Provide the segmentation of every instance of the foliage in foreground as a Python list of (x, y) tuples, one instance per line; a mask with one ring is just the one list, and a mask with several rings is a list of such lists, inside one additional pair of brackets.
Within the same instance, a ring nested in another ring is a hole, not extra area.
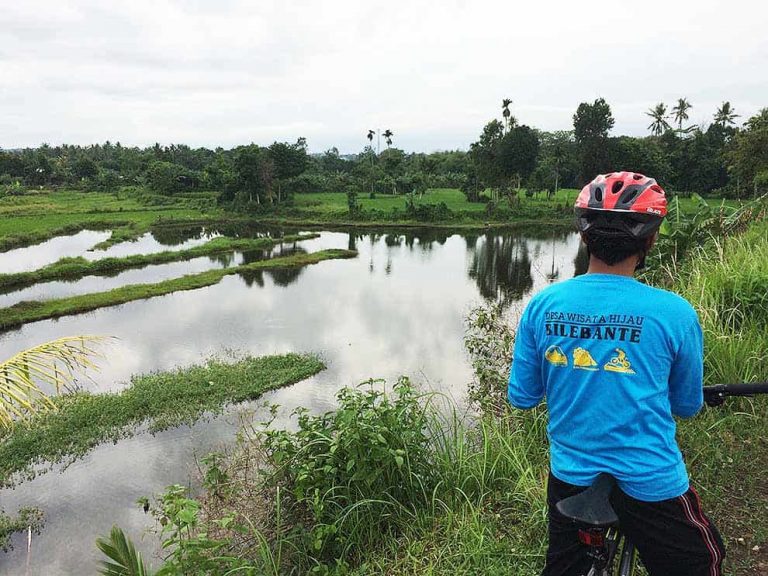
[(112, 394), (91, 394), (82, 392), (52, 399), (58, 410), (40, 414), (0, 436), (0, 485), (9, 486), (18, 481), (18, 475), (34, 476), (33, 465), (41, 463), (68, 463), (85, 454), (100, 443), (129, 436), (141, 423), (146, 423), (151, 433), (182, 424), (192, 424), (205, 413), (221, 411), (225, 405), (258, 398), (264, 392), (300, 381), (322, 370), (324, 366), (317, 357), (289, 354), (256, 358), (248, 357), (234, 363), (211, 360), (206, 364), (177, 370), (134, 377), (129, 387), (121, 392)]
[(0, 363), (0, 431), (12, 428), (15, 422), (28, 419), (38, 413), (55, 409), (56, 405), (41, 386), (48, 386), (57, 393), (72, 390), (78, 374), (89, 368), (97, 368), (91, 359), (96, 353), (94, 346), (105, 338), (94, 336), (76, 336), (62, 338), (27, 349)]
[(101, 562), (101, 574), (108, 576), (149, 576), (149, 572), (144, 563), (141, 554), (137, 552), (133, 544), (118, 527), (113, 527), (108, 538), (99, 538), (96, 543), (99, 550), (110, 560)]
[[(439, 405), (440, 397), (419, 395), (408, 379), (401, 379), (388, 394), (382, 391), (383, 383), (372, 381), (361, 387), (339, 391), (337, 410), (315, 416), (299, 410), (297, 431), (257, 428), (244, 431), (236, 450), (227, 456), (209, 456), (204, 482), (208, 494), (201, 501), (191, 499), (183, 487), (170, 487), (157, 501), (153, 511), (159, 521), (164, 548), (170, 552), (161, 574), (187, 574), (203, 566), (206, 574), (225, 574), (232, 570), (245, 574), (347, 574), (354, 567), (365, 567), (369, 556), (417, 528), (428, 529), (437, 519), (465, 517), (493, 519), (515, 529), (514, 542), (533, 534), (539, 543), (543, 534), (544, 468), (545, 453), (543, 412), (483, 420), (470, 428), (454, 414), (447, 417)], [(527, 550), (519, 554), (507, 551), (505, 562), (509, 569), (520, 574), (533, 567)]]

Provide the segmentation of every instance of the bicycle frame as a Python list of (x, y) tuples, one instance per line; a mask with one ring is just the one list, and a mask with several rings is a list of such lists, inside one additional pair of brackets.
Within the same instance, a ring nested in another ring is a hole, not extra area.
[[(593, 564), (586, 576), (633, 576), (635, 572), (637, 554), (634, 545), (623, 535), (618, 527), (610, 527), (606, 529), (597, 529), (579, 530), (579, 539), (589, 547), (588, 556), (593, 559)], [(621, 548), (618, 564), (616, 564), (617, 554)]]
[[(637, 553), (635, 546), (622, 533), (614, 512), (608, 504), (609, 514), (598, 506), (599, 513), (594, 513), (588, 508), (577, 508), (578, 512), (571, 508), (570, 513), (566, 513), (566, 509), (560, 507), (567, 502), (581, 499), (580, 503), (591, 502), (607, 502), (606, 484), (599, 478), (593, 486), (597, 488), (598, 482), (603, 484), (602, 496), (594, 500), (583, 498), (587, 492), (565, 499), (557, 504), (558, 510), (583, 526), (578, 532), (580, 541), (589, 548), (588, 556), (592, 561), (592, 566), (585, 576), (634, 576), (636, 567)], [(750, 396), (768, 393), (768, 382), (746, 384), (722, 384), (704, 387), (705, 402), (712, 407), (722, 404), (725, 398), (733, 396)]]

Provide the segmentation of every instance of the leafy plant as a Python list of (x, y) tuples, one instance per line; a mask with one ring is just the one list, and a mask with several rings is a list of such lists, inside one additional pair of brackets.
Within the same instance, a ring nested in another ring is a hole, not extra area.
[(337, 393), (339, 409), (316, 417), (302, 409), (298, 409), (298, 431), (266, 430), (262, 439), (266, 455), (274, 470), (270, 483), (286, 487), (291, 511), (306, 519), (310, 526), (309, 543), (319, 560), (342, 558), (362, 540), (376, 539), (381, 533), (397, 530), (395, 511), (415, 508), (427, 500), (432, 486), (432, 460), (426, 428), (426, 412), (420, 397), (408, 379), (402, 377), (389, 395), (373, 387), (383, 383), (371, 380), (366, 384), (370, 389), (346, 388)]
[(681, 210), (678, 197), (674, 197), (668, 204), (668, 213), (661, 227), (657, 243), (651, 255), (646, 278), (669, 285), (679, 273), (680, 265), (692, 250), (715, 238), (731, 236), (744, 231), (751, 222), (764, 218), (768, 211), (768, 196), (764, 196), (736, 208), (724, 204), (714, 205), (709, 203), (696, 193), (691, 196), (697, 204), (697, 210), (692, 214), (686, 214)]
[(41, 387), (47, 385), (54, 389), (56, 393), (73, 390), (77, 375), (86, 369), (97, 367), (90, 359), (97, 354), (93, 346), (104, 341), (104, 337), (92, 336), (77, 336), (61, 338), (21, 352), (0, 364), (0, 428), (10, 429), (15, 421), (28, 418), (37, 412), (55, 409), (55, 405)]
[(504, 317), (502, 303), (474, 308), (467, 317), (464, 344), (470, 356), (474, 373), (474, 380), (469, 386), (468, 396), (470, 401), (480, 408), (482, 413), (502, 414), (508, 410), (507, 389), (507, 379), (512, 358), (512, 351), (514, 340), (514, 330)]

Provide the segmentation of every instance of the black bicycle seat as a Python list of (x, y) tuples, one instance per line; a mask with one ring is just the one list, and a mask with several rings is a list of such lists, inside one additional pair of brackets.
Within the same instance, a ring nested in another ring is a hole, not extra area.
[(615, 484), (615, 479), (607, 474), (600, 474), (594, 484), (584, 491), (574, 496), (562, 500), (556, 504), (557, 510), (566, 517), (576, 522), (587, 524), (596, 528), (604, 528), (618, 523), (618, 518), (609, 501), (609, 497)]

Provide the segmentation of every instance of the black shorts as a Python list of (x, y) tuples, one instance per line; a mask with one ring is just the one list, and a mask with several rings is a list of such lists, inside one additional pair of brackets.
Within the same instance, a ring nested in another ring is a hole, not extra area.
[[(621, 529), (636, 546), (642, 562), (651, 576), (720, 576), (725, 550), (719, 532), (702, 511), (698, 495), (693, 488), (677, 498), (655, 502), (643, 502), (630, 497), (616, 487), (611, 496), (611, 503), (620, 519)], [(562, 516), (556, 509), (556, 503), (586, 489), (563, 482), (550, 474), (548, 488), (549, 532), (549, 546), (543, 576), (584, 576), (592, 565), (587, 555), (588, 548), (578, 540), (578, 527), (570, 520)]]

